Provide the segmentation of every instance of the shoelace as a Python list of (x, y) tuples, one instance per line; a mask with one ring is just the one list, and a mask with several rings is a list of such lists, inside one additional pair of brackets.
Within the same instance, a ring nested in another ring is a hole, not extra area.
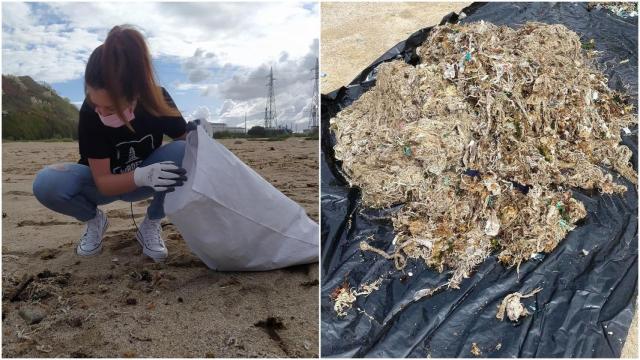
[[(87, 223), (85, 233), (83, 236), (87, 243), (94, 245), (99, 244), (101, 240), (99, 237), (99, 232), (98, 230), (102, 221), (102, 216), (97, 216), (88, 222)], [(91, 235), (88, 238), (87, 235)]]
[(147, 243), (151, 244), (155, 244), (162, 245), (163, 243), (161, 239), (161, 228), (159, 220), (153, 220), (145, 219), (141, 227), (141, 231), (144, 239)]
[(133, 202), (130, 203), (131, 216), (132, 220), (137, 231), (142, 233), (143, 237), (143, 240), (151, 244), (159, 244), (164, 246), (163, 242), (161, 239), (161, 229), (160, 220), (150, 220), (147, 218), (143, 222), (139, 229), (136, 223), (133, 211)]

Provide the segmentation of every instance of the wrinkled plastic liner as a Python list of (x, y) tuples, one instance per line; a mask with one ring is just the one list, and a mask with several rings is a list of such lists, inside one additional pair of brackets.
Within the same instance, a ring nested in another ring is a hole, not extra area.
[[(463, 281), (459, 290), (448, 290), (414, 301), (415, 292), (445, 283), (450, 274), (428, 269), (422, 261), (410, 260), (403, 272), (397, 271), (392, 262), (372, 252), (362, 252), (358, 244), (367, 238), (371, 245), (391, 253), (394, 234), (390, 216), (399, 207), (383, 210), (361, 207), (359, 190), (349, 187), (333, 157), (334, 138), (329, 131), (329, 119), (375, 85), (376, 65), (398, 58), (415, 65), (418, 59), (414, 51), (429, 35), (430, 27), (417, 32), (385, 53), (348, 85), (322, 97), (322, 286), (321, 305), (322, 357), (473, 357), (472, 350), (481, 357), (619, 357), (632, 319), (637, 291), (637, 191), (632, 184), (620, 179), (629, 189), (623, 195), (602, 195), (578, 189), (573, 189), (573, 196), (585, 204), (588, 215), (558, 246), (551, 254), (541, 255), (522, 264), (518, 275), (515, 268), (506, 269), (492, 256), (481, 264), (470, 278)], [(594, 39), (595, 48), (602, 52), (598, 60), (611, 88), (629, 93), (632, 104), (637, 104), (637, 18), (621, 18), (605, 9), (587, 9), (587, 4), (551, 3), (475, 3), (462, 10), (468, 16), (460, 20), (457, 14), (447, 15), (441, 22), (469, 22), (483, 20), (499, 25), (517, 26), (527, 21), (562, 24), (579, 34), (584, 42)], [(331, 297), (332, 291), (346, 283), (355, 288), (380, 280), (379, 290), (358, 298), (344, 317), (337, 317)], [(515, 292), (527, 293), (540, 287), (542, 291), (521, 300), (529, 315), (516, 322), (496, 320), (496, 313), (504, 297)], [(632, 162), (637, 172), (637, 127), (623, 136), (623, 141), (633, 152)]]

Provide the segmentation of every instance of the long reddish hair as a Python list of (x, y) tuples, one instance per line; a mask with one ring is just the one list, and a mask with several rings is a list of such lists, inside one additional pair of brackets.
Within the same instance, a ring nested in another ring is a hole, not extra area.
[[(110, 96), (119, 119), (125, 119), (123, 111), (125, 102), (130, 103), (136, 100), (150, 113), (155, 116), (180, 116), (179, 111), (168, 104), (165, 99), (162, 90), (157, 83), (148, 47), (142, 34), (131, 25), (119, 25), (111, 29), (104, 43), (96, 48), (89, 57), (85, 72), (85, 94), (87, 94), (87, 86), (97, 89), (104, 89)], [(133, 127), (126, 121), (124, 121), (126, 126), (133, 132)]]

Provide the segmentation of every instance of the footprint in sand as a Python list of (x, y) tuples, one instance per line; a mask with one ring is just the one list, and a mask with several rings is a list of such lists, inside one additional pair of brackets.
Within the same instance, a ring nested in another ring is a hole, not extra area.
[[(131, 218), (131, 214), (130, 210), (118, 209), (114, 210), (111, 210), (107, 211), (107, 217), (110, 218), (129, 219)], [(134, 213), (134, 218), (138, 218), (143, 217), (146, 215), (144, 214), (138, 214)]]
[(54, 220), (48, 221), (38, 221), (28, 220), (24, 220), (19, 222), (18, 221), (17, 227), (30, 226), (41, 226), (60, 225), (79, 224), (79, 222), (71, 222)]
[(110, 233), (110, 235), (105, 236), (103, 241), (112, 252), (116, 252), (123, 249), (128, 248), (132, 246), (137, 245), (135, 238), (135, 233), (130, 230), (122, 230)]
[(26, 196), (32, 196), (34, 195), (30, 192), (20, 191), (9, 191), (4, 193), (5, 195), (9, 195)]
[(61, 250), (57, 249), (43, 249), (43, 250), (36, 251), (34, 255), (42, 260), (50, 260), (56, 258), (61, 252)]

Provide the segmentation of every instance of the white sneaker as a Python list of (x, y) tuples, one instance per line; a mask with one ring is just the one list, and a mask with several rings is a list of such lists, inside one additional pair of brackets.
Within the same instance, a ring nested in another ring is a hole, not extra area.
[(102, 241), (109, 224), (106, 215), (99, 209), (98, 209), (95, 217), (87, 222), (86, 229), (76, 249), (77, 254), (81, 256), (92, 256), (101, 252), (102, 248)]
[(169, 254), (161, 235), (161, 220), (151, 220), (145, 217), (136, 235), (136, 238), (142, 247), (143, 253), (157, 262), (161, 262), (165, 260)]

